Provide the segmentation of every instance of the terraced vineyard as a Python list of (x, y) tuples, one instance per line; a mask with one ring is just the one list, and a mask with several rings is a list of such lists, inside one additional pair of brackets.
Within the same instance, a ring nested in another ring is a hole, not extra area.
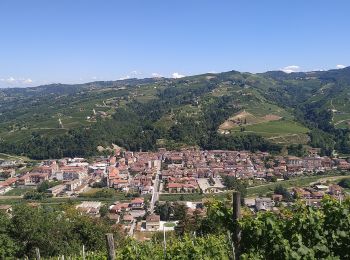
[[(0, 89), (0, 152), (28, 155), (33, 152), (31, 146), (41, 148), (41, 157), (59, 154), (66, 154), (63, 143), (71, 145), (75, 155), (88, 155), (95, 154), (97, 145), (108, 146), (115, 143), (132, 150), (146, 149), (155, 149), (159, 146), (177, 148), (186, 145), (196, 145), (206, 149), (212, 148), (243, 149), (267, 149), (278, 150), (273, 144), (283, 145), (298, 144), (306, 144), (322, 148), (328, 155), (334, 148), (345, 154), (350, 152), (349, 132), (350, 110), (349, 102), (350, 88), (350, 68), (320, 72), (298, 73), (268, 72), (260, 74), (242, 73), (234, 71), (215, 74), (212, 73), (178, 79), (155, 78), (149, 79), (130, 79), (122, 81), (96, 82), (78, 85), (64, 85), (58, 84), (22, 89)], [(54, 138), (62, 138), (49, 145), (55, 152), (51, 155), (44, 151), (44, 143), (50, 144)], [(84, 147), (78, 147), (81, 141), (84, 135)], [(87, 154), (82, 150), (88, 150)]]

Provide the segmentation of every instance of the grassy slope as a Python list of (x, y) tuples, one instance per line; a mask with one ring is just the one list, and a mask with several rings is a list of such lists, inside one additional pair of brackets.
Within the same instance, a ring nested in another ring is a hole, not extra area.
[(308, 139), (307, 136), (308, 129), (303, 126), (295, 121), (285, 120), (280, 120), (276, 121), (272, 121), (251, 125), (244, 126), (245, 130), (243, 133), (238, 129), (234, 130), (236, 134), (241, 134), (254, 133), (261, 135), (274, 142), (283, 144), (294, 143), (301, 143), (306, 144)]
[[(91, 110), (104, 111), (112, 115), (116, 106), (125, 107), (127, 103), (135, 101), (143, 103), (152, 102), (158, 98), (157, 94), (163, 89), (176, 88), (194, 90), (204, 85), (215, 83), (215, 87), (210, 93), (206, 93), (192, 97), (192, 101), (198, 102), (198, 106), (183, 104), (172, 104), (171, 111), (166, 112), (154, 125), (167, 131), (176, 121), (176, 116), (185, 116), (195, 120), (202, 115), (203, 102), (207, 102), (212, 97), (230, 96), (234, 98), (234, 107), (252, 114), (256, 121), (248, 122), (244, 125), (245, 133), (257, 133), (277, 143), (307, 143), (307, 129), (294, 121), (292, 107), (286, 107), (282, 108), (274, 103), (274, 94), (269, 95), (271, 89), (280, 90), (286, 85), (294, 91), (286, 95), (286, 100), (307, 92), (302, 102), (313, 102), (322, 101), (327, 108), (338, 110), (334, 114), (333, 121), (337, 127), (348, 127), (347, 123), (350, 119), (350, 110), (349, 101), (350, 93), (346, 87), (340, 88), (334, 83), (323, 83), (318, 78), (320, 74), (314, 74), (315, 78), (308, 78), (298, 79), (289, 74), (282, 74), (281, 79), (263, 75), (256, 75), (248, 73), (228, 72), (225, 73), (193, 76), (178, 80), (169, 79), (156, 81), (145, 81), (141, 83), (134, 83), (129, 86), (121, 88), (113, 82), (104, 83), (97, 87), (87, 83), (87, 87), (81, 87), (77, 90), (71, 90), (71, 86), (58, 86), (50, 87), (42, 93), (40, 91), (43, 87), (28, 90), (24, 95), (22, 90), (11, 91), (5, 95), (0, 91), (0, 102), (6, 105), (0, 106), (0, 119), (5, 112), (5, 119), (0, 121), (0, 138), (12, 141), (24, 140), (34, 131), (52, 136), (62, 134), (73, 128), (90, 125), (94, 123), (85, 119), (93, 114)], [(276, 115), (284, 120), (270, 121), (264, 119), (266, 115)], [(240, 126), (235, 125), (231, 130), (237, 135), (240, 130)], [(58, 122), (59, 117), (65, 128), (60, 130)], [(237, 109), (231, 113), (234, 116)]]

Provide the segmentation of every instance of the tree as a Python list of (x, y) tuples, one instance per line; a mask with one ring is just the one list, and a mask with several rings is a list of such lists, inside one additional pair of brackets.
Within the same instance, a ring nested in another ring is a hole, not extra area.
[(337, 184), (343, 188), (349, 189), (350, 187), (350, 180), (349, 178), (345, 178), (341, 180), (339, 180), (341, 181)]
[(44, 194), (37, 191), (29, 191), (24, 194), (23, 198), (27, 200), (41, 200), (45, 198), (45, 195)]
[(42, 206), (35, 207), (27, 205), (19, 205), (14, 208), (11, 219), (0, 214), (0, 257), (6, 256), (10, 259), (17, 258), (23, 258), (27, 256), (30, 258), (34, 258), (36, 247), (40, 249), (40, 252), (43, 257), (55, 256), (63, 254), (66, 255), (72, 255), (81, 250), (81, 246), (84, 244), (88, 250), (95, 251), (100, 251), (105, 249), (105, 233), (114, 233), (120, 241), (122, 240), (119, 232), (117, 228), (111, 227), (107, 220), (92, 218), (79, 212), (73, 207), (67, 205), (57, 208), (53, 208), (50, 206), (40, 207)]
[(8, 215), (4, 214), (5, 213), (0, 212), (0, 257), (1, 259), (5, 259), (10, 258), (15, 255), (15, 254), (18, 249), (15, 243), (15, 242), (9, 234), (9, 230), (11, 221)]
[(281, 185), (277, 185), (275, 188), (274, 193), (277, 194), (282, 195), (284, 200), (289, 201), (293, 201), (293, 197), (289, 191), (288, 193), (288, 190), (284, 187)]
[(108, 214), (109, 210), (108, 206), (107, 205), (103, 205), (102, 207), (101, 205), (99, 212), (101, 217), (104, 217)]
[(242, 206), (244, 203), (244, 198), (246, 197), (247, 191), (247, 185), (244, 181), (240, 180), (239, 180), (233, 176), (226, 175), (224, 176), (223, 177), (223, 182), (226, 187), (231, 190), (235, 190), (240, 192), (241, 194), (241, 198)]
[(155, 212), (156, 214), (160, 215), (160, 219), (163, 221), (167, 221), (171, 220), (173, 215), (174, 215), (174, 211), (173, 207), (169, 201), (165, 202), (167, 203), (161, 204), (158, 202), (156, 203)]

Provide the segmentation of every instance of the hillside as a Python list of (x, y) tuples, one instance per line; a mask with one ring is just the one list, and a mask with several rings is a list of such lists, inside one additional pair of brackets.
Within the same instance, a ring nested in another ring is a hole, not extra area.
[(305, 144), (322, 147), (327, 154), (335, 148), (346, 154), (349, 149), (349, 136), (348, 131), (350, 119), (350, 68), (338, 70), (288, 74), (278, 71), (255, 74), (233, 71), (215, 74), (206, 74), (176, 79), (157, 78), (102, 82), (97, 82), (75, 85), (55, 84), (30, 88), (0, 89), (0, 152), (23, 154), (38, 158), (65, 155), (93, 155), (98, 145), (106, 146), (115, 143), (132, 150), (151, 149), (161, 146), (176, 148), (185, 145), (197, 145), (203, 148), (254, 149), (279, 150), (278, 145)]

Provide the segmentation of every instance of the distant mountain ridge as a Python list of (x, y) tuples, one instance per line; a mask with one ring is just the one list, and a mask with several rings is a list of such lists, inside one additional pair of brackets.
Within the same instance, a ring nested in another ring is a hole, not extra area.
[[(154, 149), (161, 146), (166, 146), (175, 148), (184, 145), (196, 145), (206, 148), (220, 147), (258, 149), (264, 149), (272, 145), (308, 144), (314, 146), (322, 146), (328, 154), (333, 148), (346, 153), (349, 141), (347, 132), (350, 122), (350, 67), (336, 70), (288, 73), (280, 71), (271, 71), (256, 74), (245, 72), (231, 71), (220, 73), (209, 73), (176, 79), (160, 78), (131, 79), (112, 81), (99, 81), (80, 84), (53, 84), (27, 88), (14, 88), (0, 89), (0, 139), (3, 145), (3, 151), (28, 154), (29, 138), (44, 138), (50, 144), (51, 139), (60, 138), (66, 142), (77, 142), (72, 136), (72, 131), (83, 133), (89, 145), (89, 155), (95, 152), (94, 145), (107, 145), (113, 142), (131, 149)], [(76, 154), (84, 154), (81, 148), (76, 147)], [(95, 131), (103, 132), (105, 136), (95, 136)], [(54, 147), (58, 151), (65, 153), (66, 149), (59, 147)], [(255, 138), (264, 138), (259, 141), (265, 148), (256, 142)], [(342, 142), (336, 141), (341, 136)]]

